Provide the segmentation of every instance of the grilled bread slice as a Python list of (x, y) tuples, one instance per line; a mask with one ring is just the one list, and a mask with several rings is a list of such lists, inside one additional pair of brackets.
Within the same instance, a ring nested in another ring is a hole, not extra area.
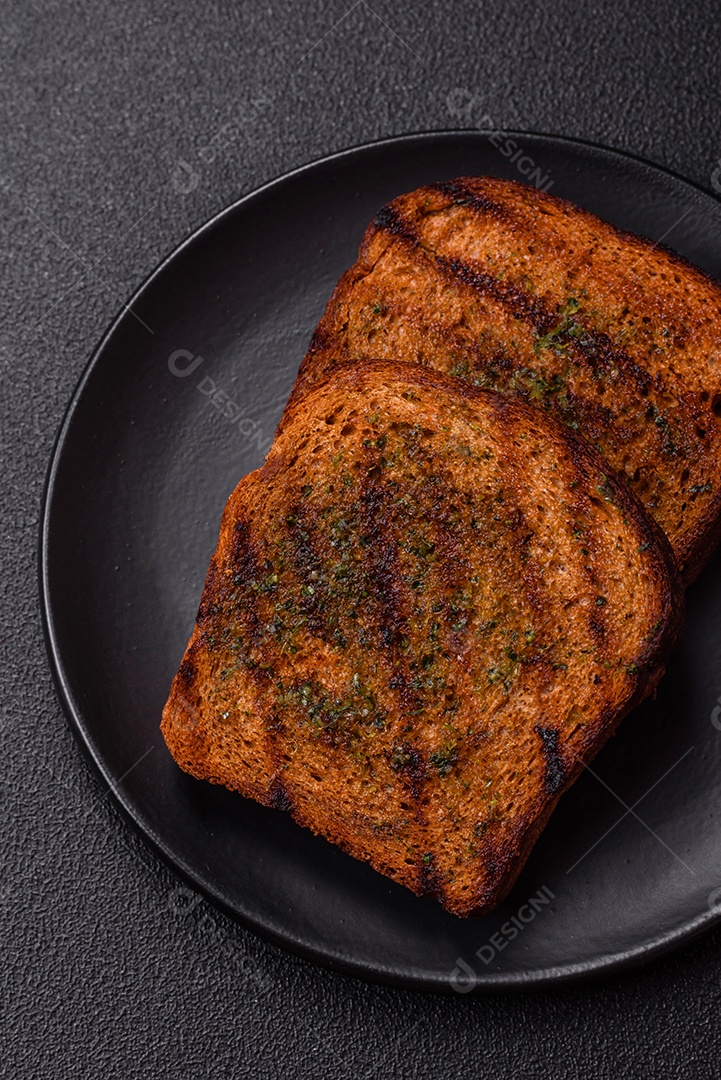
[(540, 406), (589, 438), (618, 473), (623, 475), (668, 536), (687, 582), (696, 575), (718, 539), (721, 517), (721, 287), (672, 252), (617, 229), (569, 203), (522, 184), (487, 177), (461, 179), (425, 187), (394, 200), (378, 214), (364, 236), (357, 263), (340, 279), (301, 368), (292, 401), (341, 363), (374, 357), (417, 362)]
[(227, 503), (195, 627), (165, 708), (161, 727), (173, 757), (185, 771), (291, 813), (299, 822), (419, 894), (430, 894), (457, 915), (491, 910), (508, 891), (559, 797), (613, 731), (620, 718), (655, 686), (682, 619), (683, 596), (669, 545), (626, 486), (613, 477), (590, 444), (537, 409), (411, 363), (366, 362), (344, 367), (291, 408), (262, 468), (242, 479)]

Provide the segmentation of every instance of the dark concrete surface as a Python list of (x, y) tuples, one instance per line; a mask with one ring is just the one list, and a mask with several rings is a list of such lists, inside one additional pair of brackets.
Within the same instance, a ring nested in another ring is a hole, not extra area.
[(180, 891), (178, 881), (127, 827), (88, 771), (57, 703), (44, 650), (37, 592), (37, 530), (44, 475), (60, 419), (89, 354), (122, 304), (166, 253), (216, 211), (273, 176), (337, 149), (397, 133), (460, 126), (447, 104), (452, 90), (466, 89), (498, 126), (576, 136), (646, 156), (712, 189), (721, 156), (721, 26), (715, 4), (609, 4), (557, 0), (534, 3), (354, 4), (226, 3), (5, 0), (0, 23), (0, 213), (3, 225), (0, 267), (2, 498), (1, 554), (3, 703), (0, 802), (2, 817), (2, 1075), (12, 1077), (202, 1078), (569, 1077), (713, 1077), (720, 1076), (721, 930), (653, 965), (606, 982), (512, 997), (435, 997), (372, 986), (328, 973), (264, 943)]

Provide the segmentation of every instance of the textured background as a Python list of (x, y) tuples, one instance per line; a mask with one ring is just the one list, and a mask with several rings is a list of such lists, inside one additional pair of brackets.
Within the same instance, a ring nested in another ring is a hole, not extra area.
[(327, 973), (261, 942), (185, 892), (123, 823), (86, 769), (56, 701), (44, 652), (36, 587), (37, 527), (43, 480), (56, 430), (80, 372), (107, 324), (157, 262), (195, 227), (243, 193), (286, 170), (336, 149), (396, 133), (458, 126), (446, 103), (451, 89), (468, 89), (498, 126), (575, 135), (646, 156), (710, 188), (721, 157), (718, 63), (721, 29), (713, 3), (678, 10), (643, 1), (630, 8), (573, 0), (520, 4), (392, 5), (384, 0), (319, 4), (138, 1), (130, 4), (5, 0), (0, 38), (0, 209), (4, 228), (0, 268), (2, 495), (1, 551), (3, 704), (2, 717), (0, 929), (2, 943), (3, 1075), (27, 1077), (464, 1077), (718, 1077), (721, 931), (664, 960), (613, 981), (515, 997), (438, 998), (372, 986)]

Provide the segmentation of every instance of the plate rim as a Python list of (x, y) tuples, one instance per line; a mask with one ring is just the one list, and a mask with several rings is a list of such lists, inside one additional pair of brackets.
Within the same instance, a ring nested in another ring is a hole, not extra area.
[[(242, 195), (212, 215), (172, 248), (140, 283), (109, 324), (82, 369), (65, 408), (52, 445), (41, 494), (38, 536), (38, 586), (43, 637), (56, 693), (70, 729), (96, 779), (102, 781), (122, 818), (171, 871), (230, 919), (276, 946), (325, 968), (369, 982), (407, 990), (451, 994), (460, 992), (450, 982), (450, 972), (441, 979), (422, 973), (402, 974), (315, 948), (279, 932), (248, 915), (240, 913), (209, 887), (155, 832), (112, 775), (99, 752), (66, 680), (60, 643), (55, 632), (48, 571), (49, 532), (54, 486), (65, 442), (86, 385), (116, 332), (130, 316), (129, 311), (181, 252), (253, 200), (264, 196), (272, 189), (313, 170), (370, 151), (389, 149), (413, 142), (430, 143), (451, 138), (487, 139), (492, 132), (463, 127), (410, 132), (356, 144), (324, 155), (279, 174)], [(721, 904), (641, 944), (599, 957), (527, 971), (482, 973), (468, 989), (474, 994), (531, 990), (601, 979), (652, 961), (693, 940), (721, 923)], [(503, 128), (505, 136), (592, 151), (646, 168), (684, 186), (719, 207), (721, 198), (695, 181), (640, 155), (581, 138), (537, 131)]]

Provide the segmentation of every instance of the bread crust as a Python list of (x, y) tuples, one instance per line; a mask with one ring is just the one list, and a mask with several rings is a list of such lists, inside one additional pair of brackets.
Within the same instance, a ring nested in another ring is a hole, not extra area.
[(683, 619), (683, 593), (675, 561), (664, 534), (586, 440), (533, 407), (415, 364), (365, 361), (347, 365), (291, 403), (264, 466), (241, 481), (227, 502), (194, 631), (164, 709), (162, 731), (173, 757), (185, 771), (291, 813), (294, 819), (419, 894), (432, 895), (457, 916), (491, 911), (505, 897), (560, 797), (632, 707), (655, 688)]
[(537, 405), (589, 438), (617, 473), (624, 478), (669, 537), (687, 585), (697, 576), (721, 536), (721, 286), (669, 248), (620, 230), (564, 200), (520, 183), (487, 177), (466, 177), (421, 188), (396, 199), (378, 213), (363, 237), (357, 262), (341, 277), (310, 344), (290, 400), (291, 405), (339, 365), (376, 357), (415, 362)]

